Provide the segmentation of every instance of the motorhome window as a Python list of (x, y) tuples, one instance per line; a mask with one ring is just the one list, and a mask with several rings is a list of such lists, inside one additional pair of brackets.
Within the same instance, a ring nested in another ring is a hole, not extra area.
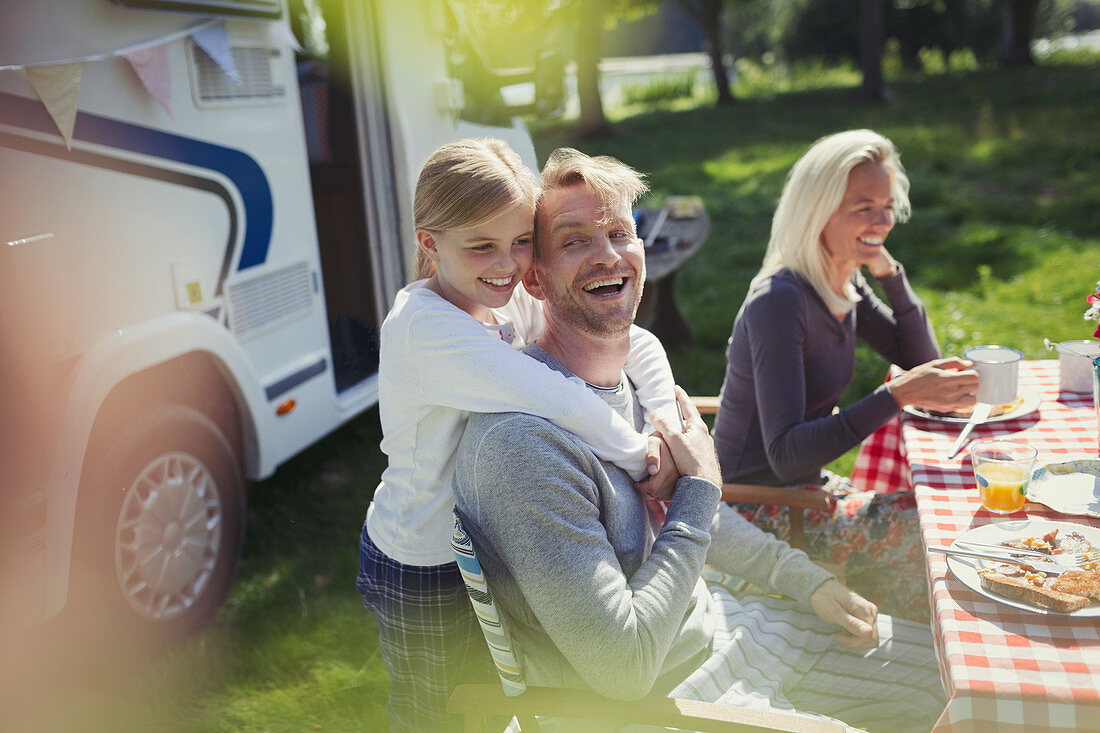
[(210, 16), (245, 17), (277, 18), (281, 16), (282, 6), (281, 0), (116, 0), (117, 3), (126, 7), (149, 10), (161, 10), (177, 12), (194, 13)]

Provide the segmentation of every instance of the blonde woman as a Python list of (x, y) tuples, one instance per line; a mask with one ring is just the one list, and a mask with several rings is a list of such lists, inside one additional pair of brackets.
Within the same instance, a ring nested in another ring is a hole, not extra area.
[[(637, 488), (658, 496), (678, 478), (673, 460), (657, 461), (652, 443), (579, 382), (571, 381), (516, 350), (536, 337), (543, 327), (541, 304), (518, 285), (531, 266), (537, 180), (505, 143), (496, 139), (460, 140), (436, 150), (422, 168), (413, 199), (421, 278), (400, 290), (380, 332), (379, 407), (387, 463), (361, 531), (358, 589), (379, 622), (379, 647), (391, 681), (387, 710), (390, 731), (441, 731), (461, 728), (461, 719), (445, 714), (445, 703), (455, 684), (494, 674), (488, 652), (450, 548), (453, 499), (450, 486), (457, 447), (470, 412), (526, 412), (549, 420), (580, 437), (599, 457), (617, 464), (638, 480), (654, 473)], [(673, 409), (673, 378), (661, 346), (649, 332), (632, 327), (627, 374), (644, 375), (648, 390), (640, 399), (647, 410)]]
[[(894, 144), (871, 130), (851, 130), (819, 139), (791, 169), (775, 213), (765, 259), (735, 320), (727, 354), (727, 368), (713, 432), (725, 482), (789, 485), (821, 482), (837, 501), (832, 516), (810, 516), (806, 550), (821, 559), (844, 563), (852, 588), (878, 602), (919, 603), (916, 609), (892, 608), (893, 613), (923, 612), (923, 584), (914, 597), (891, 602), (880, 590), (886, 560), (902, 561), (916, 544), (914, 501), (909, 493), (874, 496), (856, 494), (847, 479), (822, 472), (825, 465), (849, 451), (910, 403), (942, 411), (973, 405), (978, 380), (968, 363), (956, 358), (941, 359), (933, 329), (901, 266), (884, 247), (894, 224), (909, 218), (908, 181)], [(854, 376), (856, 338), (907, 372), (847, 407), (835, 411), (837, 401)], [(775, 507), (741, 506), (742, 513), (759, 524), (782, 534), (785, 528), (784, 512)], [(878, 299), (862, 274), (863, 269), (880, 284), (888, 302)]]

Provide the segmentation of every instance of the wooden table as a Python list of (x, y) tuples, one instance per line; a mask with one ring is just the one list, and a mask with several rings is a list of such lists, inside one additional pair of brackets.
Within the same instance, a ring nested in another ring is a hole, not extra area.
[[(634, 211), (639, 220), (639, 233), (645, 243), (646, 265), (647, 275), (642, 299), (636, 319), (637, 323), (654, 333), (666, 347), (690, 345), (693, 341), (693, 333), (677, 304), (675, 296), (675, 275), (680, 266), (696, 253), (705, 241), (709, 232), (710, 220), (705, 211), (692, 218), (661, 217), (661, 208), (641, 208)], [(656, 223), (658, 231), (651, 231)]]
[[(944, 555), (926, 554), (926, 566), (931, 594), (933, 629), (948, 704), (934, 731), (1100, 731), (1100, 618), (1073, 618), (1063, 615), (1033, 613), (1002, 604), (968, 588), (950, 573)], [(910, 478), (916, 495), (923, 546), (945, 546), (973, 527), (1023, 518), (1069, 522), (1100, 527), (1100, 520), (1060, 514), (1039, 504), (1028, 503), (1022, 512), (1000, 516), (981, 508), (968, 451), (974, 440), (998, 436), (1025, 441), (1038, 448), (1040, 463), (1057, 461), (1061, 455), (1097, 455), (1097, 419), (1091, 395), (1059, 393), (1057, 361), (1028, 361), (1021, 364), (1020, 389), (1038, 392), (1042, 401), (1037, 411), (1008, 421), (979, 425), (964, 451), (951, 460), (945, 455), (962, 425), (928, 420), (905, 414), (865, 440), (852, 475), (868, 488)]]

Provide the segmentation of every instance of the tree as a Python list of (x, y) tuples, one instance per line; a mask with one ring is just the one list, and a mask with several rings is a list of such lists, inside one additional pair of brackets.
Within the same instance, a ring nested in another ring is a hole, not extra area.
[[(718, 97), (716, 102), (720, 105), (729, 104), (734, 101), (724, 60), (723, 39), (724, 35), (722, 17), (727, 0), (675, 0), (700, 26), (704, 32), (706, 50), (709, 56)], [(732, 0), (739, 3), (745, 0)]]
[(862, 77), (860, 96), (865, 102), (885, 102), (887, 97), (882, 68), (882, 55), (884, 39), (884, 15), (883, 0), (860, 0), (859, 31), (859, 60)]
[(583, 138), (610, 135), (611, 127), (604, 113), (602, 99), (599, 87), (599, 63), (602, 57), (604, 22), (610, 8), (610, 0), (585, 0), (574, 4), (578, 22), (577, 26), (575, 55), (577, 88), (580, 111), (577, 132)]
[(1003, 31), (1000, 56), (1001, 63), (1019, 65), (1030, 65), (1034, 63), (1030, 48), (1030, 44), (1035, 31), (1039, 0), (1003, 0)]

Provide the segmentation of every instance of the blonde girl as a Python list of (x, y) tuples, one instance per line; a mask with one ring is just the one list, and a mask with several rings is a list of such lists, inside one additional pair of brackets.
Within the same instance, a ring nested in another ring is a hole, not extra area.
[[(367, 513), (360, 540), (361, 567), (356, 586), (379, 621), (379, 646), (392, 682), (387, 708), (391, 730), (444, 730), (456, 724), (443, 712), (447, 696), (459, 681), (492, 679), (493, 669), (449, 545), (452, 528), (450, 480), (454, 472), (457, 445), (470, 412), (525, 412), (546, 418), (584, 439), (599, 457), (616, 463), (638, 479), (646, 475), (647, 441), (588, 389), (516, 351), (537, 337), (542, 327), (541, 305), (517, 285), (531, 265), (537, 180), (505, 143), (492, 139), (454, 141), (434, 152), (422, 168), (415, 192), (414, 212), (418, 247), (418, 279), (400, 291), (382, 327), (380, 340), (379, 409), (388, 464)], [(642, 329), (634, 329), (626, 373), (648, 389), (640, 396), (646, 411), (672, 406), (672, 373), (658, 341)]]

